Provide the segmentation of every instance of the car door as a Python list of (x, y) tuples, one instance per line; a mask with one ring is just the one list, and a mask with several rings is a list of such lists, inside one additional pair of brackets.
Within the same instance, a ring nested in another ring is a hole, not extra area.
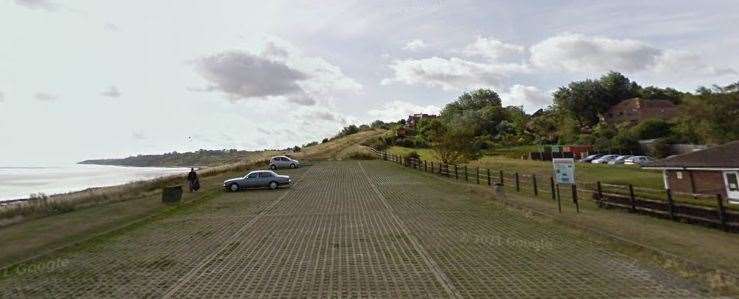
[(252, 188), (259, 187), (259, 180), (258, 173), (254, 172), (255, 173), (250, 173), (246, 178), (246, 184), (245, 184), (247, 188)]
[(272, 174), (268, 172), (260, 172), (259, 175), (259, 187), (267, 187), (272, 180)]

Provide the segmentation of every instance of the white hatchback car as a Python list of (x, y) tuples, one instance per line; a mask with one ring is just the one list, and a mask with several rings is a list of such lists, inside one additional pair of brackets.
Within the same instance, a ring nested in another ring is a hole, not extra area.
[(280, 168), (297, 168), (301, 166), (300, 162), (297, 160), (290, 158), (286, 156), (275, 156), (270, 159), (269, 164), (270, 169), (274, 170)]

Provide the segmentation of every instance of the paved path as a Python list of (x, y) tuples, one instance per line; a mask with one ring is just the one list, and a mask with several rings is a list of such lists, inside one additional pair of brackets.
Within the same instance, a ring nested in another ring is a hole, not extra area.
[(222, 194), (193, 209), (153, 222), (106, 241), (50, 260), (28, 273), (0, 281), (0, 297), (32, 296), (65, 297), (387, 297), (660, 297), (693, 296), (698, 294), (692, 286), (669, 274), (607, 250), (561, 227), (528, 219), (522, 214), (461, 193), (463, 186), (448, 183), (425, 174), (403, 170), (396, 165), (379, 161), (354, 162), (326, 162), (290, 172), (299, 182), (292, 188), (275, 191), (261, 190)]

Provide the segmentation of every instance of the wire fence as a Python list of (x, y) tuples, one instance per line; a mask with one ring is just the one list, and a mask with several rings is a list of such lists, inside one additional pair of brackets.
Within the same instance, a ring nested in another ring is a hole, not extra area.
[(557, 184), (552, 176), (544, 176), (514, 171), (515, 172), (465, 165), (447, 164), (436, 161), (430, 161), (396, 155), (382, 151), (374, 151), (380, 159), (396, 163), (406, 167), (455, 179), (473, 184), (483, 185), (528, 194), (538, 198), (546, 198), (557, 202), (559, 211), (562, 212), (562, 200), (570, 200), (579, 214), (580, 210), (580, 200), (589, 200), (595, 202), (599, 208), (619, 208), (630, 212), (665, 218), (688, 223), (699, 224), (722, 229), (728, 232), (739, 232), (739, 212), (736, 207), (726, 205), (721, 194), (712, 195), (677, 192), (668, 189), (664, 190), (628, 185), (609, 184), (600, 182), (580, 182), (576, 184)]

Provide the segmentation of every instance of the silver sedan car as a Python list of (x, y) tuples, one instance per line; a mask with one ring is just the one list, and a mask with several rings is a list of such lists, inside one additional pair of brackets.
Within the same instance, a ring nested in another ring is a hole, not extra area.
[(281, 186), (288, 186), (292, 184), (292, 181), (290, 177), (285, 175), (279, 175), (273, 171), (265, 170), (251, 171), (246, 176), (238, 178), (234, 178), (224, 181), (223, 185), (225, 189), (234, 192), (242, 189), (257, 188), (269, 188), (273, 190)]
[(299, 161), (286, 156), (275, 156), (270, 159), (269, 164), (270, 169), (275, 170), (279, 168), (297, 168), (301, 166), (300, 162)]

